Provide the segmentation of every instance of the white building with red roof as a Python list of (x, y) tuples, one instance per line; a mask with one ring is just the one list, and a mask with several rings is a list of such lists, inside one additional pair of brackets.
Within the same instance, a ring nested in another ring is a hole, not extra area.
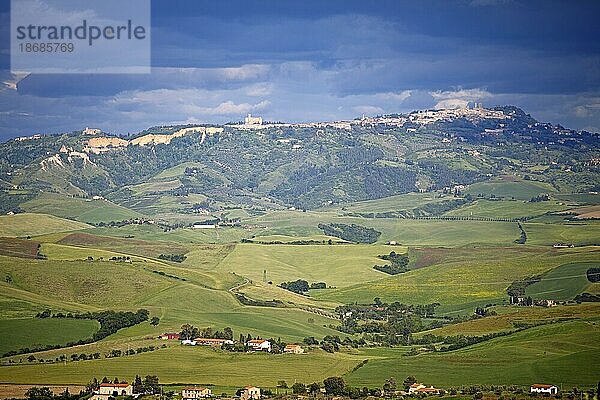
[(530, 388), (530, 393), (536, 393), (554, 395), (558, 393), (558, 389), (555, 385), (543, 384), (532, 384)]
[(204, 387), (188, 387), (182, 389), (182, 400), (189, 400), (203, 398), (212, 397), (212, 390)]
[(255, 339), (247, 342), (246, 344), (251, 350), (258, 351), (265, 351), (270, 352), (272, 347), (270, 341), (262, 339)]
[(98, 399), (107, 399), (110, 397), (125, 396), (129, 396), (133, 395), (133, 388), (131, 384), (127, 383), (103, 383), (99, 385), (99, 389), (94, 397)]

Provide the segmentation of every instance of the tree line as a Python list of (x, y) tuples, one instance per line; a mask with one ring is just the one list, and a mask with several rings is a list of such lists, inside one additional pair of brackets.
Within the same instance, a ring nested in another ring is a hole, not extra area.
[(3, 354), (3, 358), (15, 355), (48, 350), (75, 346), (95, 342), (115, 333), (120, 329), (136, 325), (149, 319), (149, 311), (145, 309), (140, 309), (135, 312), (111, 311), (90, 312), (82, 313), (64, 313), (60, 312), (53, 315), (51, 309), (47, 309), (37, 314), (35, 318), (63, 318), (84, 319), (97, 320), (100, 324), (100, 329), (93, 334), (91, 338), (82, 339), (75, 342), (70, 342), (65, 345), (52, 345), (38, 346), (31, 348), (23, 348), (19, 350), (13, 350)]
[(374, 229), (355, 224), (332, 223), (328, 224), (319, 223), (318, 228), (322, 230), (325, 235), (337, 237), (350, 242), (371, 244), (376, 242), (382, 233)]

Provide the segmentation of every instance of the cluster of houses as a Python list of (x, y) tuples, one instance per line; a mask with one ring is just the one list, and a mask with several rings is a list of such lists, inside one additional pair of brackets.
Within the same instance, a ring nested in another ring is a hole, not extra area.
[[(415, 383), (410, 385), (407, 392), (403, 392), (400, 394), (407, 395), (439, 395), (444, 393), (443, 389), (436, 388), (433, 386), (427, 386), (420, 383)], [(530, 386), (530, 394), (554, 395), (558, 394), (559, 390), (557, 386), (548, 384), (534, 384)]]
[(558, 305), (555, 300), (547, 299), (532, 299), (531, 297), (519, 296), (510, 296), (510, 305), (527, 306), (553, 307)]
[(436, 388), (433, 386), (428, 387), (420, 383), (415, 383), (411, 385), (410, 385), (408, 389), (408, 393), (407, 394), (411, 395), (420, 394), (433, 395), (437, 395), (441, 394), (444, 390)]
[(96, 391), (94, 393), (90, 400), (107, 400), (110, 398), (115, 398), (118, 396), (133, 396), (133, 386), (128, 383), (103, 383), (99, 385), (99, 389)]
[[(236, 343), (232, 340), (228, 339), (208, 338), (197, 338), (193, 339), (180, 340), (182, 345), (197, 346), (222, 347), (224, 345), (232, 345)], [(269, 340), (261, 339), (252, 339), (245, 343), (250, 351), (255, 351), (272, 352), (272, 345)], [(304, 349), (299, 344), (287, 344), (283, 350), (284, 353), (296, 354), (300, 354), (304, 353)], [(177, 333), (164, 333), (158, 337), (163, 340), (179, 340), (181, 336)]]
[[(89, 400), (106, 400), (120, 396), (133, 396), (133, 386), (128, 383), (104, 383), (99, 386), (99, 388)], [(186, 387), (181, 390), (182, 400), (192, 400), (203, 399), (212, 397), (212, 391), (210, 388), (202, 387)], [(241, 391), (240, 400), (257, 400), (261, 398), (261, 392), (260, 388), (253, 386), (246, 386)]]
[[(106, 400), (120, 396), (130, 396), (134, 395), (132, 385), (127, 383), (103, 383), (89, 400)], [(211, 388), (203, 387), (187, 387), (182, 389), (181, 395), (183, 400), (193, 400), (209, 398), (213, 396)], [(427, 386), (420, 383), (414, 383), (408, 388), (408, 392), (402, 392), (403, 395), (439, 395), (444, 393), (444, 390), (436, 388), (433, 386)], [(530, 394), (557, 395), (559, 390), (557, 386), (548, 384), (534, 384), (530, 386)], [(261, 389), (254, 386), (246, 386), (240, 392), (240, 400), (259, 400), (261, 397)]]
[(533, 384), (530, 388), (530, 393), (535, 394), (555, 395), (558, 394), (558, 387), (554, 385), (546, 384)]

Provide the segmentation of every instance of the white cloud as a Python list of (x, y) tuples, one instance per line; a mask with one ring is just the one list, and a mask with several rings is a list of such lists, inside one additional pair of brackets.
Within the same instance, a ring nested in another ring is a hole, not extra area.
[(436, 109), (449, 109), (464, 108), (468, 105), (469, 101), (460, 99), (445, 99), (447, 100), (442, 100), (436, 103), (435, 106)]
[(271, 94), (273, 90), (273, 85), (269, 83), (259, 83), (248, 86), (246, 89), (246, 95), (254, 97), (260, 97), (267, 96)]
[(398, 93), (393, 92), (379, 93), (375, 95), (376, 97), (381, 99), (384, 100), (390, 100), (399, 102), (403, 102), (411, 96), (412, 92), (411, 90), (405, 90)]
[(382, 108), (370, 105), (359, 105), (361, 106), (356, 106), (352, 108), (353, 111), (359, 114), (374, 115), (378, 114), (382, 114), (385, 112)]
[(442, 91), (438, 90), (429, 92), (435, 100), (458, 99), (466, 100), (471, 101), (478, 101), (492, 96), (492, 94), (486, 90), (481, 88), (466, 89), (458, 88), (457, 90), (451, 91)]
[(229, 115), (233, 116), (246, 114), (255, 111), (263, 110), (270, 105), (269, 101), (265, 100), (255, 104), (244, 103), (236, 104), (232, 101), (228, 101), (221, 103), (215, 107), (202, 107), (198, 108), (201, 114), (210, 115)]
[(428, 93), (436, 100), (435, 109), (443, 109), (462, 108), (466, 107), (469, 102), (481, 102), (482, 100), (491, 98), (492, 94), (486, 90), (481, 88), (465, 89), (460, 88), (452, 91), (432, 91)]

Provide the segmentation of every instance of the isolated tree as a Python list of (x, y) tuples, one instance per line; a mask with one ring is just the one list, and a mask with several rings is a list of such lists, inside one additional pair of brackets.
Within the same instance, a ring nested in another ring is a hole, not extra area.
[(185, 324), (181, 326), (180, 338), (183, 340), (188, 340), (193, 339), (198, 336), (198, 328), (195, 327), (189, 324)]
[(229, 340), (233, 340), (234, 334), (233, 330), (229, 327), (225, 327), (223, 331), (223, 338)]
[(144, 392), (147, 393), (154, 394), (159, 392), (160, 390), (159, 379), (156, 375), (147, 375), (144, 379), (143, 384)]
[(52, 391), (47, 387), (30, 387), (25, 393), (26, 398), (30, 400), (47, 400), (52, 399), (53, 395)]
[(403, 382), (404, 388), (407, 389), (413, 384), (417, 382), (416, 378), (413, 376), (408, 376)]
[(110, 382), (106, 376), (102, 379), (101, 383), (110, 383)]
[(66, 399), (69, 399), (71, 395), (67, 386), (64, 391), (60, 393), (58, 397)]
[(306, 391), (306, 385), (302, 383), (298, 382), (297, 382), (292, 385), (292, 390), (294, 394), (304, 394)]
[(143, 384), (140, 376), (138, 375), (136, 375), (133, 385), (133, 393), (137, 394), (142, 393), (143, 389)]
[[(99, 389), (99, 383), (96, 377), (94, 377), (86, 386), (85, 392), (90, 393), (94, 391)], [(60, 356), (63, 357), (65, 356)]]
[(325, 390), (328, 395), (341, 395), (344, 393), (345, 385), (343, 378), (339, 377), (330, 377), (323, 380)]
[(288, 388), (288, 385), (286, 381), (285, 380), (281, 380), (277, 382), (277, 387), (282, 388)]
[(153, 316), (150, 322), (151, 325), (156, 326), (159, 324), (160, 319), (158, 317), (154, 316), (154, 318)]
[(386, 392), (391, 392), (395, 391), (397, 387), (397, 383), (395, 379), (392, 377), (391, 377), (384, 383), (383, 388), (383, 390)]
[(308, 387), (308, 389), (309, 393), (314, 394), (320, 392), (320, 384), (317, 382), (312, 382)]

